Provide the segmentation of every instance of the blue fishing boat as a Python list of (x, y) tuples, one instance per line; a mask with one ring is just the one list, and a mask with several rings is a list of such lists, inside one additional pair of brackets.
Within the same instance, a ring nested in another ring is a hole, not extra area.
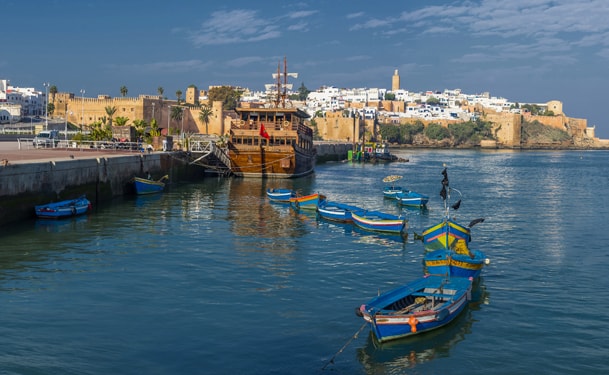
[(385, 177), (382, 181), (385, 183), (390, 183), (391, 185), (385, 187), (383, 191), (384, 198), (395, 199), (396, 195), (403, 192), (403, 188), (399, 186), (396, 186), (395, 183), (403, 178), (403, 176), (397, 175), (390, 175)]
[(426, 206), (429, 200), (429, 197), (423, 194), (419, 193), (409, 190), (404, 190), (395, 194), (395, 198), (400, 204), (408, 206), (412, 206), (421, 207)]
[(325, 196), (318, 193), (308, 194), (310, 195), (291, 197), (289, 200), (290, 204), (293, 208), (298, 210), (302, 209), (309, 210), (316, 210), (319, 202), (325, 200)]
[(422, 333), (442, 327), (449, 323), (463, 311), (471, 297), (473, 279), (457, 277), (453, 278), (433, 275), (428, 275), (379, 295), (356, 309), (356, 314), (368, 322), (374, 335), (379, 342), (384, 342), (402, 338)]
[(407, 236), (408, 225), (408, 221), (405, 217), (373, 210), (360, 210), (358, 211), (352, 211), (351, 216), (354, 224), (359, 227), (365, 230), (398, 234), (405, 236)]
[(91, 209), (91, 203), (84, 195), (79, 197), (79, 198), (41, 205), (35, 206), (35, 213), (38, 218), (47, 219), (57, 219), (76, 216), (84, 214)]
[(319, 217), (330, 221), (343, 222), (351, 222), (353, 221), (351, 213), (354, 211), (361, 211), (362, 209), (355, 206), (337, 202), (334, 202), (326, 200), (323, 200), (318, 203), (317, 210)]
[(134, 186), (136, 194), (140, 195), (149, 194), (159, 193), (163, 191), (165, 187), (165, 181), (169, 179), (168, 174), (159, 179), (155, 181), (149, 178), (134, 177)]
[[(450, 215), (450, 209), (457, 210), (460, 208), (462, 195), (460, 191), (454, 188), (450, 187), (448, 177), (447, 168), (445, 167), (442, 172), (443, 177), (440, 195), (442, 197), (444, 206), (444, 213), (441, 221), (438, 223), (425, 229), (420, 236), (426, 249), (430, 251), (441, 249), (448, 249), (459, 240), (463, 240), (467, 246), (471, 241), (471, 228), (478, 223), (484, 222), (484, 218), (480, 218), (473, 220), (466, 226), (459, 223)], [(451, 205), (450, 201), (454, 191), (459, 197), (458, 201)]]
[(297, 196), (296, 192), (290, 189), (284, 188), (269, 188), (266, 192), (268, 198), (272, 201), (286, 203), (290, 203), (290, 198), (294, 198)]
[(478, 278), (480, 275), (482, 268), (491, 262), (481, 250), (470, 250), (469, 246), (471, 241), (471, 228), (478, 223), (483, 222), (483, 218), (473, 220), (466, 227), (460, 224), (450, 217), (450, 208), (457, 210), (461, 204), (461, 199), (451, 206), (449, 202), (453, 191), (461, 195), (459, 191), (450, 187), (446, 167), (443, 171), (442, 189), (440, 195), (444, 202), (444, 216), (441, 222), (426, 229), (422, 233), (421, 239), (427, 252), (424, 257), (424, 264), (427, 273), (436, 274), (449, 274), (453, 276)]
[(457, 248), (452, 251), (441, 249), (428, 252), (424, 255), (424, 261), (425, 273), (436, 275), (449, 275), (453, 277), (478, 278), (484, 266), (490, 262), (482, 251), (478, 250), (470, 250), (463, 240), (458, 240)]

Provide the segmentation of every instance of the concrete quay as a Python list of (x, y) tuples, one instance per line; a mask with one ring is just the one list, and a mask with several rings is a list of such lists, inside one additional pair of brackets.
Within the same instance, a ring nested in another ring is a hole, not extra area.
[[(101, 204), (123, 195), (133, 193), (132, 178), (136, 176), (145, 177), (149, 171), (154, 178), (169, 174), (170, 184), (179, 181), (194, 181), (203, 178), (203, 171), (199, 166), (190, 165), (182, 152), (144, 152), (124, 150), (107, 150), (80, 148), (35, 148), (29, 143), (20, 144), (15, 140), (10, 141), (0, 141), (0, 225), (34, 218), (34, 206), (72, 198), (85, 194), (94, 206)], [(318, 162), (343, 161), (353, 145), (344, 143), (322, 142), (315, 144)]]
[(187, 179), (198, 174), (202, 174), (200, 168), (188, 165), (177, 153), (156, 152), (146, 153), (123, 150), (51, 149), (36, 149), (32, 147), (23, 147), (19, 149), (16, 142), (0, 142), (0, 225), (34, 218), (34, 206), (72, 198), (85, 194), (94, 206), (109, 201), (114, 198), (132, 192), (132, 177), (137, 176), (146, 176), (149, 171), (154, 178), (168, 173), (171, 177), (170, 183), (175, 179)]

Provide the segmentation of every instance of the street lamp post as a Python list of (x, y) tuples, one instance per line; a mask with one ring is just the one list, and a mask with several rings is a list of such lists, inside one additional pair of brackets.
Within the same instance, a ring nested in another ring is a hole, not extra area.
[(66, 142), (66, 148), (67, 146), (67, 142), (68, 124), (68, 116), (72, 114), (72, 112), (68, 112), (67, 108), (69, 108), (66, 105), (65, 123), (65, 133), (64, 137)]
[(181, 107), (181, 118), (182, 116), (181, 123), (181, 138), (183, 144), (184, 138), (184, 123), (185, 111), (185, 107)]
[(50, 85), (48, 82), (43, 83), (43, 85), (44, 87), (45, 85), (45, 130), (48, 130), (48, 89)]
[(80, 90), (81, 96), (81, 121), (80, 130), (82, 133), (82, 131), (84, 124), (84, 98), (85, 90), (83, 89)]
[(155, 119), (155, 104), (156, 103), (152, 102), (152, 118)]

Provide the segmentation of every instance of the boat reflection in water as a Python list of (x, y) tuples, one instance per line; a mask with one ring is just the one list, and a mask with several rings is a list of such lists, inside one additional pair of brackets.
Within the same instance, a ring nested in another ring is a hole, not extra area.
[(472, 299), (464, 312), (457, 317), (454, 321), (443, 327), (426, 333), (384, 343), (379, 343), (372, 332), (369, 332), (365, 345), (357, 350), (357, 358), (364, 368), (365, 372), (371, 374), (383, 374), (402, 373), (405, 369), (414, 368), (418, 365), (440, 358), (450, 357), (451, 350), (460, 342), (466, 339), (466, 335), (472, 331), (472, 326), (475, 320), (473, 314), (480, 309), (480, 305), (488, 303), (488, 293), (483, 286), (482, 281), (478, 280), (474, 284), (472, 292)]

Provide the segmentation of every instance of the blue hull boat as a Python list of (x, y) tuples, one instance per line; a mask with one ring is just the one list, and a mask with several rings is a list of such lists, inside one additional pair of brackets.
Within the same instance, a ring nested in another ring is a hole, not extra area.
[(149, 179), (134, 177), (134, 186), (136, 194), (141, 195), (148, 194), (152, 194), (159, 193), (163, 191), (165, 187), (165, 181), (169, 179), (167, 174), (160, 179), (156, 181)]
[(303, 209), (306, 210), (316, 210), (319, 202), (325, 200), (325, 196), (318, 193), (315, 193), (310, 195), (293, 197), (289, 199), (290, 204), (294, 209), (299, 210)]
[(296, 192), (290, 189), (284, 188), (269, 188), (266, 192), (268, 198), (272, 201), (285, 203), (289, 203), (291, 198), (295, 198), (297, 196)]
[(35, 212), (38, 218), (47, 219), (57, 219), (76, 216), (84, 214), (91, 209), (91, 203), (84, 195), (79, 198), (41, 205), (35, 206)]
[(408, 225), (408, 220), (404, 217), (390, 214), (379, 211), (363, 210), (358, 211), (354, 211), (351, 213), (352, 219), (354, 224), (363, 229), (371, 231), (394, 233), (405, 235), (407, 235)]
[(448, 275), (458, 277), (467, 277), (478, 278), (484, 266), (491, 263), (481, 250), (470, 250), (469, 245), (471, 241), (471, 228), (478, 223), (483, 222), (483, 218), (473, 220), (466, 226), (460, 224), (450, 217), (450, 208), (456, 210), (460, 207), (461, 199), (451, 206), (449, 203), (452, 192), (454, 191), (461, 195), (457, 189), (450, 188), (446, 168), (442, 172), (444, 177), (442, 183), (442, 190), (440, 194), (444, 202), (445, 213), (441, 222), (424, 230), (421, 237), (426, 251), (424, 258), (426, 273)]
[(362, 211), (362, 209), (358, 207), (346, 204), (324, 200), (318, 203), (317, 212), (319, 216), (323, 219), (331, 221), (348, 223), (353, 221), (352, 216), (352, 211)]
[(355, 313), (368, 322), (374, 335), (379, 342), (394, 340), (422, 333), (442, 327), (454, 320), (465, 308), (471, 299), (472, 278), (449, 278), (440, 276), (428, 275), (384, 293), (357, 308)]
[(467, 250), (467, 253), (454, 252), (450, 252), (443, 249), (425, 253), (424, 260), (425, 271), (427, 274), (440, 275), (449, 275), (452, 277), (477, 278), (481, 275), (482, 268), (490, 262), (480, 250)]
[(429, 198), (428, 196), (413, 191), (407, 190), (403, 190), (403, 191), (395, 194), (395, 199), (397, 199), (400, 204), (408, 206), (415, 206), (422, 207), (428, 204)]

